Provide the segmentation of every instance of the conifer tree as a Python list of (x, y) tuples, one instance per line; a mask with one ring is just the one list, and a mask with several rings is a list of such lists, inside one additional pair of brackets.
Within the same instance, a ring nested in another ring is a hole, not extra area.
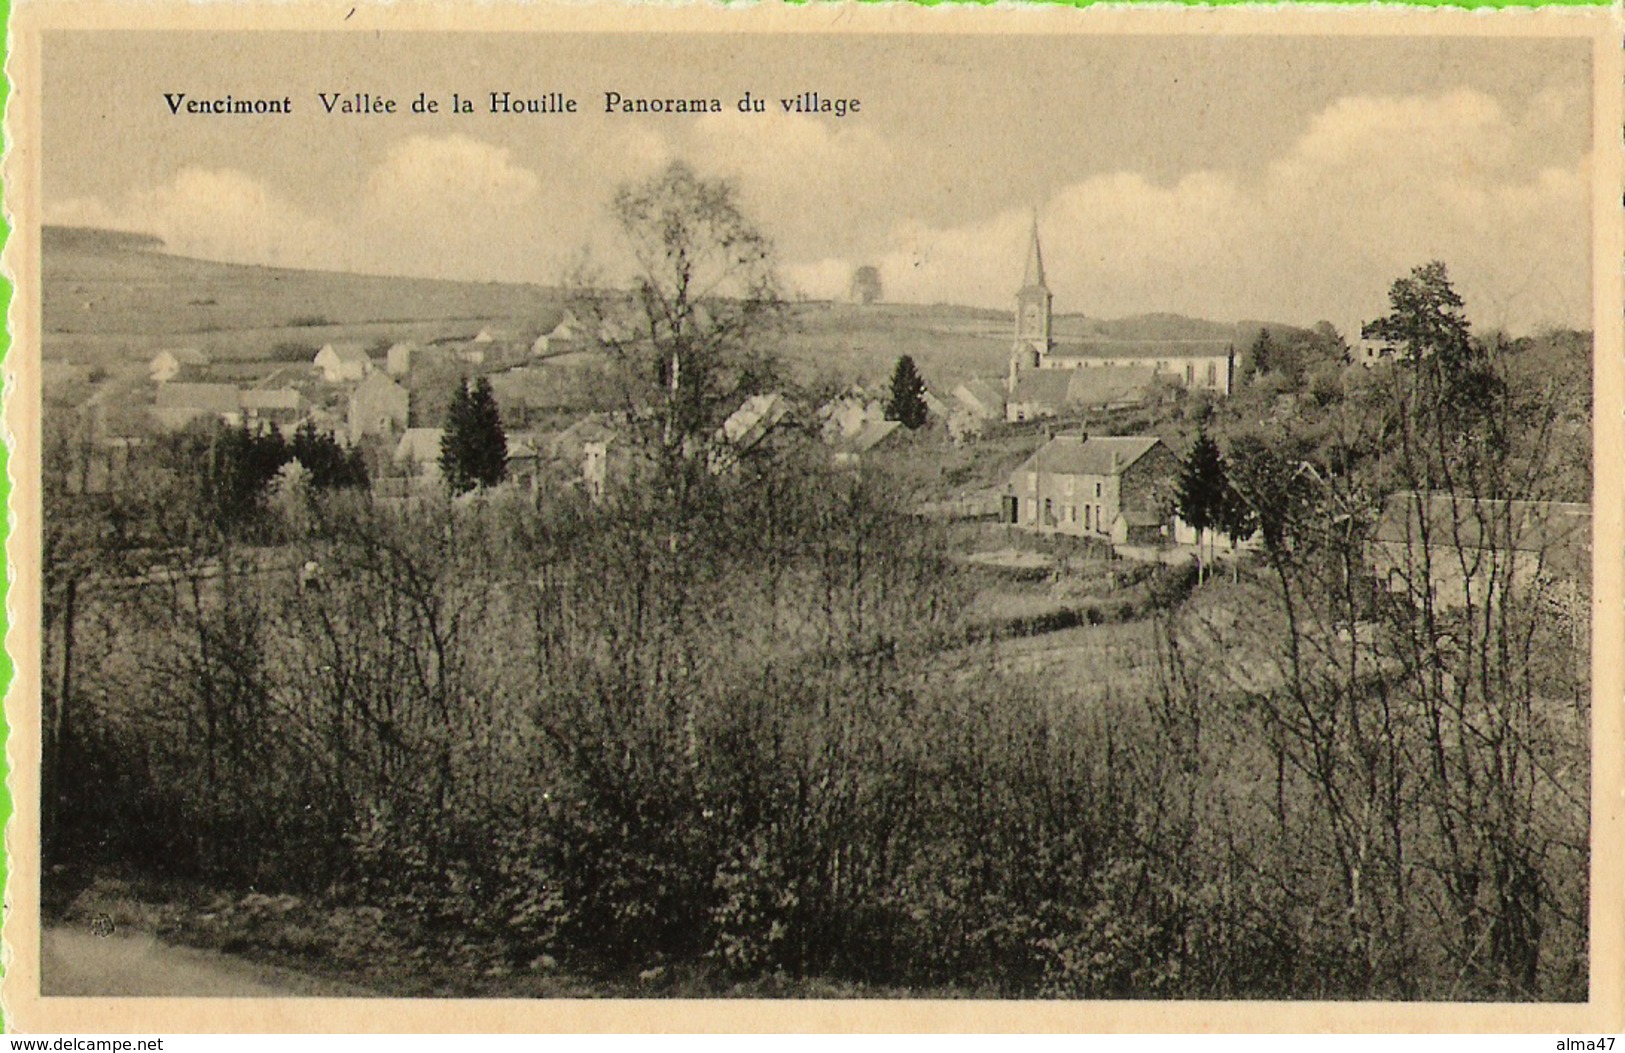
[(891, 384), (891, 394), (886, 409), (886, 418), (900, 422), (913, 431), (921, 427), (927, 422), (928, 410), (924, 400), (925, 386), (910, 355), (903, 355), (897, 361)]
[(1216, 442), (1204, 432), (1198, 435), (1188, 455), (1178, 488), (1178, 510), (1181, 517), (1198, 531), (1198, 560), (1204, 534), (1222, 525), (1225, 515), (1228, 489), (1223, 459)]
[(496, 485), (506, 476), (506, 437), (489, 380), (482, 376), (476, 382), (460, 384), (451, 401), (442, 438), (440, 463), (443, 477), (454, 494), (464, 493), (477, 487)]

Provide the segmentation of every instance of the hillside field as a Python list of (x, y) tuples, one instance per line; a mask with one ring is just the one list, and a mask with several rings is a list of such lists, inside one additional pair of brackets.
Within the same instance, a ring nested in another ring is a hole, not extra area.
[[(328, 342), (430, 341), (471, 337), (484, 326), (524, 335), (568, 305), (563, 291), (529, 284), (445, 281), (229, 264), (169, 255), (155, 238), (82, 228), (47, 227), (42, 231), (43, 355), (46, 360), (134, 373), (162, 348), (195, 347), (220, 362), (293, 360)], [(899, 355), (913, 355), (930, 387), (944, 394), (971, 376), (1001, 377), (1007, 369), (1011, 321), (1009, 312), (949, 305), (853, 304), (816, 302), (793, 305), (781, 352), (797, 379), (884, 383)], [(1233, 339), (1243, 348), (1258, 323), (1229, 324), (1162, 314), (1106, 322), (1080, 315), (1056, 315), (1056, 339)]]

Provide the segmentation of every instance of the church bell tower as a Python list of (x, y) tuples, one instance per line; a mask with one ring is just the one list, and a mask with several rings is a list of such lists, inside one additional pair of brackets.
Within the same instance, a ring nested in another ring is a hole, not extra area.
[(1013, 350), (1013, 368), (1018, 360), (1022, 368), (1041, 368), (1052, 346), (1051, 327), (1052, 295), (1046, 283), (1035, 214), (1033, 221), (1022, 284), (1016, 295), (1015, 346)]

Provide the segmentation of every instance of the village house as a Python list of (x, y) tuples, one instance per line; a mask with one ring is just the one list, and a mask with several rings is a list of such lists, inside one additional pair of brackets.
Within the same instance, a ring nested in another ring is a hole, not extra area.
[(1016, 377), (1006, 405), (1006, 420), (1015, 422), (1055, 416), (1064, 409), (1103, 409), (1139, 405), (1151, 397), (1155, 371), (1149, 367), (1123, 366), (1101, 366), (1075, 370), (1036, 370), (1021, 372)]
[(370, 436), (388, 437), (407, 427), (409, 420), (410, 398), (408, 391), (382, 373), (374, 372), (367, 375), (350, 394), (348, 410), (348, 430), (352, 442), (357, 443)]
[(164, 429), (179, 430), (198, 418), (214, 417), (231, 426), (242, 423), (241, 393), (234, 385), (215, 383), (171, 383), (159, 385), (152, 413)]
[(781, 424), (789, 417), (791, 410), (789, 402), (777, 392), (752, 396), (744, 401), (739, 408), (724, 421), (718, 438), (734, 451), (744, 451), (759, 445), (774, 428)]
[(1542, 596), (1568, 610), (1577, 621), (1588, 618), (1591, 587), (1592, 519), (1590, 504), (1480, 499), (1438, 493), (1426, 495), (1404, 492), (1388, 496), (1367, 547), (1367, 558), (1379, 585), (1390, 592), (1433, 603), (1437, 609), (1452, 610), (1472, 605), (1482, 610), (1508, 589), (1539, 591)]
[(565, 482), (579, 486), (594, 501), (605, 495), (612, 472), (612, 451), (617, 445), (617, 431), (601, 414), (583, 418), (555, 436), (550, 444), (550, 456), (555, 463), (562, 465)]
[(838, 435), (829, 441), (833, 448), (833, 460), (838, 465), (857, 465), (876, 451), (898, 443), (909, 433), (899, 421), (882, 419), (867, 422), (854, 433)]
[(579, 350), (582, 343), (580, 331), (581, 327), (573, 312), (566, 310), (551, 313), (540, 318), (538, 324), (539, 335), (530, 344), (530, 355), (535, 358), (568, 351)]
[(364, 347), (356, 343), (329, 343), (319, 350), (313, 360), (314, 367), (328, 383), (358, 382), (373, 369), (373, 364)]
[(249, 389), (239, 392), (239, 404), (245, 420), (270, 424), (285, 430), (297, 424), (304, 414), (304, 401), (299, 391), (291, 387), (263, 389)]
[(997, 384), (976, 377), (954, 388), (952, 396), (973, 418), (984, 421), (1002, 420), (1005, 416), (1006, 392)]
[(717, 431), (707, 453), (709, 469), (716, 475), (735, 469), (747, 453), (762, 447), (772, 436), (782, 433), (781, 426), (791, 418), (792, 406), (784, 396), (776, 392), (755, 395), (745, 399), (737, 410), (728, 417)]
[(1171, 538), (1173, 519), (1171, 497), (1181, 468), (1179, 458), (1155, 436), (1055, 436), (1012, 473), (1004, 504), (1003, 521), (1042, 533), (1108, 539), (1117, 544), (1158, 544)]
[(826, 441), (831, 443), (856, 436), (867, 427), (885, 421), (885, 404), (881, 399), (867, 392), (861, 386), (854, 386), (823, 405), (818, 411), (818, 417), (822, 422), (821, 431)]
[(397, 444), (393, 457), (394, 463), (415, 481), (426, 486), (439, 483), (441, 476), (440, 460), (443, 428), (406, 428)]
[(389, 376), (397, 378), (409, 375), (411, 371), (414, 345), (407, 343), (395, 343), (386, 350), (386, 371)]
[(207, 366), (210, 362), (209, 356), (197, 349), (192, 348), (163, 349), (155, 354), (148, 364), (149, 377), (158, 384), (165, 384), (174, 380), (184, 371), (194, 370)]
[(534, 493), (539, 488), (542, 471), (539, 439), (532, 435), (507, 435), (506, 440), (506, 484)]

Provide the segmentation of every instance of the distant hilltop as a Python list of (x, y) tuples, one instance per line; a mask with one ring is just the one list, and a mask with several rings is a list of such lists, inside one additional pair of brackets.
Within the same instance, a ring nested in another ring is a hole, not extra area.
[(155, 236), (140, 233), (78, 226), (44, 225), (41, 231), (41, 247), (46, 250), (75, 250), (83, 252), (162, 252), (166, 246), (163, 240)]

